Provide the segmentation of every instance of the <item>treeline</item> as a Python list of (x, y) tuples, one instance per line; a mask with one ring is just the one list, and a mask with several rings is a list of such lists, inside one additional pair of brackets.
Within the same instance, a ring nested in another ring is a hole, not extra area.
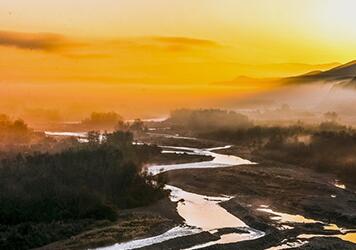
[(80, 125), (82, 126), (80, 127), (86, 128), (92, 130), (112, 130), (118, 123), (123, 121), (123, 118), (118, 114), (114, 112), (101, 113), (99, 112), (93, 112), (89, 117), (83, 120), (82, 121)]
[(11, 120), (7, 115), (1, 114), (0, 115), (0, 144), (20, 144), (27, 143), (30, 141), (31, 137), (33, 131), (24, 123), (24, 121), (19, 119), (15, 120)]
[(247, 116), (237, 113), (233, 111), (229, 111), (217, 109), (204, 109), (198, 110), (184, 109), (180, 109), (171, 112), (170, 118), (165, 121), (165, 123), (169, 124), (171, 127), (176, 128), (190, 129), (195, 130), (208, 131), (216, 129), (229, 128), (234, 128), (238, 127), (243, 129), (252, 125)]
[(239, 128), (231, 129), (227, 128), (201, 133), (198, 132), (199, 137), (229, 142), (239, 145), (253, 147), (258, 147), (260, 148), (272, 141), (278, 140), (289, 139), (297, 140), (301, 138), (310, 134), (311, 130), (301, 126), (297, 126), (281, 127), (272, 126), (274, 127), (262, 126), (254, 126), (246, 128)]
[[(4, 114), (0, 114), (0, 159), (15, 155), (19, 153), (30, 154), (37, 152), (47, 152), (51, 153), (63, 151), (64, 149), (77, 146), (79, 143), (76, 137), (56, 137), (46, 136), (45, 132), (36, 131), (28, 126), (23, 120), (19, 119), (14, 120)], [(125, 122), (121, 116), (114, 112), (102, 113), (93, 112), (90, 117), (85, 119), (80, 123), (66, 125), (58, 130), (61, 131), (85, 131), (89, 131), (89, 136), (99, 132), (94, 131), (113, 131), (117, 130), (124, 131), (129, 131), (137, 135), (146, 130), (144, 123), (140, 119), (136, 119), (130, 122)]]
[(310, 139), (307, 141), (300, 141), (284, 139), (272, 140), (263, 148), (264, 150), (260, 152), (267, 157), (284, 162), (298, 164), (306, 167), (310, 167), (321, 172), (329, 172), (337, 174), (339, 178), (346, 182), (356, 184), (356, 159), (355, 155), (356, 149), (356, 133), (354, 130), (330, 131), (322, 131), (315, 131), (310, 135)]
[(125, 121), (122, 116), (114, 112), (92, 112), (89, 117), (81, 121), (81, 123), (77, 125), (80, 129), (85, 130), (95, 130), (102, 131), (106, 130), (110, 131), (117, 130), (129, 130), (134, 132), (146, 130), (144, 124), (140, 119), (136, 119), (131, 122)]
[(254, 154), (260, 155), (265, 157), (287, 163), (293, 163), (309, 168), (313, 168), (318, 171), (329, 172), (337, 174), (339, 178), (350, 183), (356, 184), (356, 159), (355, 155), (356, 149), (356, 132), (354, 129), (345, 127), (332, 122), (324, 122), (320, 126), (308, 127), (299, 125), (286, 127), (270, 127), (256, 126), (245, 129), (233, 129), (218, 130), (207, 133), (201, 133), (200, 137), (229, 142), (234, 144), (248, 147), (254, 149)]
[(49, 152), (60, 151), (68, 147), (78, 143), (77, 140), (73, 140), (73, 138), (66, 140), (56, 140), (53, 138), (47, 137), (44, 132), (36, 132), (26, 124), (23, 120), (19, 119), (15, 120), (4, 114), (0, 114), (0, 159), (7, 158), (19, 154), (29, 154), (35, 152)]
[[(65, 232), (61, 232), (57, 235), (48, 235), (52, 232), (38, 232), (32, 237), (28, 237), (33, 233), (28, 229), (39, 225), (57, 222), (64, 225), (66, 221), (91, 220), (116, 220), (118, 209), (132, 208), (146, 205), (167, 195), (163, 188), (165, 181), (160, 177), (155, 178), (149, 175), (142, 169), (142, 164), (152, 156), (160, 153), (160, 148), (146, 145), (132, 145), (132, 134), (128, 132), (117, 131), (106, 135), (106, 139), (99, 144), (96, 139), (91, 139), (89, 143), (81, 144), (58, 153), (41, 153), (25, 155), (21, 154), (11, 158), (1, 159), (0, 167), (0, 249), (13, 249), (12, 246), (17, 246), (21, 249), (36, 247), (62, 238)], [(25, 226), (26, 232), (21, 232)]]

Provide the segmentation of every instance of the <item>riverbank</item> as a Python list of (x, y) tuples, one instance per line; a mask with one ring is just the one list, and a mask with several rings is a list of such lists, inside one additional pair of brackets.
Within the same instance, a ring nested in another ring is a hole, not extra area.
[[(356, 245), (338, 239), (343, 238), (356, 241), (354, 234), (343, 235), (338, 228), (330, 228), (326, 231), (322, 222), (328, 224), (335, 224), (340, 227), (352, 229), (356, 224), (356, 208), (355, 204), (356, 196), (353, 191), (338, 188), (332, 182), (333, 176), (325, 174), (318, 174), (313, 171), (293, 165), (284, 164), (259, 158), (252, 157), (248, 149), (234, 148), (221, 150), (220, 152), (238, 155), (250, 160), (259, 162), (259, 164), (225, 168), (211, 169), (199, 169), (179, 170), (165, 173), (170, 181), (170, 184), (195, 193), (210, 195), (224, 194), (234, 196), (234, 198), (220, 205), (252, 227), (266, 232), (266, 236), (257, 240), (225, 245), (218, 249), (233, 249), (237, 247), (244, 249), (263, 249), (281, 244), (282, 240), (292, 243), (304, 242), (304, 247), (310, 246), (317, 250), (322, 246), (327, 246), (331, 249), (355, 249)], [(273, 211), (283, 212), (287, 215), (302, 215), (281, 223), (265, 211), (261, 211), (261, 208), (267, 208)], [(339, 238), (334, 238), (322, 239), (318, 238), (308, 239), (309, 243), (297, 237), (304, 234), (309, 235), (332, 234)], [(314, 222), (309, 222), (307, 218), (313, 218)]]
[[(311, 170), (292, 165), (272, 161), (253, 155), (251, 150), (247, 148), (231, 147), (213, 151), (238, 156), (260, 163), (256, 165), (243, 165), (219, 168), (185, 169), (170, 171), (162, 174), (169, 180), (169, 184), (197, 194), (213, 196), (229, 195), (234, 197), (219, 204), (229, 212), (251, 227), (264, 232), (266, 236), (251, 240), (206, 246), (206, 249), (257, 249), (266, 249), (288, 243), (293, 246), (308, 249), (355, 249), (355, 244), (342, 240), (342, 236), (339, 228), (332, 226), (325, 228), (327, 224), (335, 224), (341, 227), (352, 229), (355, 224), (355, 194), (350, 190), (346, 190), (336, 187), (333, 182), (335, 176), (315, 173)], [(116, 243), (156, 236), (166, 232), (177, 225), (182, 223), (182, 219), (178, 214), (176, 209), (178, 204), (186, 202), (180, 199), (177, 203), (166, 200), (151, 206), (128, 211), (120, 211), (121, 215), (118, 221), (110, 226), (97, 229), (73, 237), (69, 240), (55, 243), (42, 249), (81, 249), (112, 245)], [(203, 232), (175, 238), (156, 244), (144, 247), (144, 249), (183, 249), (210, 242), (217, 242), (222, 234), (221, 232)], [(157, 143), (173, 146), (195, 146), (203, 148), (221, 147), (221, 143), (205, 140), (169, 138), (155, 138)], [(184, 163), (188, 158), (177, 161), (168, 161), (167, 166), (177, 163)], [(321, 235), (334, 235), (334, 238), (309, 237)], [(299, 237), (305, 234), (309, 239)], [(198, 160), (200, 156), (194, 156), (194, 160)]]
[[(277, 161), (267, 159), (253, 153), (250, 149), (242, 147), (230, 147), (232, 148), (220, 150), (220, 152), (234, 155), (236, 154), (242, 157), (260, 163), (251, 168), (245, 167), (234, 170), (239, 172), (234, 174), (241, 176), (247, 175), (254, 176), (253, 180), (249, 178), (249, 182), (255, 181), (256, 189), (250, 191), (260, 194), (256, 200), (260, 200), (266, 196), (265, 205), (269, 202), (271, 207), (274, 207), (289, 213), (297, 213), (320, 220), (337, 224), (341, 226), (350, 228), (356, 226), (356, 190), (351, 186), (346, 187), (342, 184), (337, 185), (336, 182), (337, 177), (332, 174), (315, 172), (315, 170), (291, 164), (282, 163)], [(275, 195), (275, 191), (278, 191), (278, 195)]]
[(154, 165), (159, 165), (166, 164), (164, 165), (171, 164), (181, 164), (194, 162), (198, 162), (209, 161), (213, 160), (213, 157), (209, 156), (199, 155), (193, 155), (183, 151), (178, 154), (167, 150), (165, 150), (166, 152), (155, 156), (151, 158), (147, 164), (147, 166)]
[[(183, 224), (183, 220), (178, 214), (176, 209), (177, 205), (167, 198), (165, 198), (149, 206), (141, 207), (133, 209), (117, 210), (118, 219), (114, 222), (107, 221), (101, 222), (95, 222), (76, 233), (69, 235), (70, 239), (58, 241), (37, 249), (66, 249), (70, 250), (79, 249), (87, 249), (110, 246), (120, 242), (129, 241), (135, 239), (145, 238), (161, 234), (176, 226)], [(182, 164), (192, 162), (204, 162), (213, 160), (212, 156), (190, 154), (187, 152), (175, 153), (163, 148), (163, 152), (150, 158), (147, 163), (147, 167), (154, 164)]]
[(176, 204), (165, 198), (149, 206), (138, 208), (118, 211), (119, 216), (118, 220), (113, 223), (106, 224), (91, 229), (74, 236), (69, 239), (56, 242), (37, 249), (40, 250), (68, 250), (91, 249), (113, 245), (119, 242), (129, 241), (129, 240), (149, 237), (163, 233), (177, 225), (181, 224), (183, 221), (176, 211)]

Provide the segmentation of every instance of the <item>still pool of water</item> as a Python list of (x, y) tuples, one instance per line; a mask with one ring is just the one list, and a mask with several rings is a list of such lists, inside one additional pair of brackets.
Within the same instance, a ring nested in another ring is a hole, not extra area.
[[(305, 244), (306, 240), (315, 237), (336, 237), (346, 241), (356, 243), (356, 230), (342, 228), (335, 224), (329, 224), (319, 221), (307, 218), (303, 216), (299, 215), (295, 215), (284, 213), (274, 211), (268, 208), (261, 208), (261, 207), (256, 210), (268, 213), (274, 215), (270, 218), (277, 221), (279, 224), (285, 223), (319, 223), (324, 224), (324, 230), (331, 230), (339, 232), (333, 235), (327, 234), (329, 235), (317, 234), (319, 235), (313, 234), (300, 234), (297, 239), (304, 240), (299, 242)], [(285, 246), (285, 248), (270, 248), (273, 249), (285, 249), (289, 247)], [(294, 243), (298, 245), (298, 242)]]
[(220, 202), (227, 201), (233, 197), (224, 197), (226, 196), (218, 197), (206, 196), (188, 192), (176, 187), (167, 185), (166, 188), (171, 190), (171, 201), (179, 201), (177, 205), (177, 211), (180, 216), (185, 219), (185, 224), (202, 229), (203, 231), (207, 231), (215, 229), (235, 227), (246, 227), (247, 225), (242, 221), (236, 217), (229, 213), (223, 208), (219, 204)]
[(346, 189), (346, 185), (339, 181), (340, 180), (335, 180), (334, 185), (336, 187), (342, 189)]
[(305, 216), (298, 215), (294, 215), (286, 213), (277, 212), (272, 210), (273, 209), (265, 208), (259, 208), (256, 210), (260, 211), (265, 212), (272, 215), (270, 218), (279, 222), (280, 223), (322, 223), (322, 222), (307, 218), (303, 217)]
[(300, 239), (309, 239), (315, 237), (336, 237), (341, 239), (347, 241), (354, 243), (356, 243), (356, 232), (352, 232), (343, 234), (330, 235), (326, 235), (306, 234), (302, 234), (297, 237)]

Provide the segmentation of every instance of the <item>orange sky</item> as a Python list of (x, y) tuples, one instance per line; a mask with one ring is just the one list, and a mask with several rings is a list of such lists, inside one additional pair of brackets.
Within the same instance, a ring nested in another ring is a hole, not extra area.
[[(42, 107), (46, 102), (49, 108), (70, 108), (78, 102), (75, 98), (79, 91), (89, 99), (87, 109), (100, 109), (107, 110), (115, 106), (136, 107), (137, 114), (154, 113), (145, 111), (150, 103), (150, 112), (158, 105), (166, 105), (170, 108), (184, 105), (215, 104), (214, 100), (233, 96), (237, 98), (274, 87), (273, 85), (249, 82), (227, 87), (214, 83), (232, 80), (241, 75), (253, 77), (278, 77), (299, 74), (318, 69), (325, 69), (355, 59), (356, 21), (356, 2), (352, 0), (275, 0), (267, 1), (251, 0), (247, 1), (237, 0), (79, 0), (46, 1), (42, 0), (22, 1), (2, 0), (0, 4), (0, 83), (1, 105), (24, 110), (29, 107)], [(181, 102), (182, 95), (176, 93), (184, 93), (185, 102)], [(137, 98), (134, 104), (129, 103)], [(115, 99), (117, 104), (111, 104)]]

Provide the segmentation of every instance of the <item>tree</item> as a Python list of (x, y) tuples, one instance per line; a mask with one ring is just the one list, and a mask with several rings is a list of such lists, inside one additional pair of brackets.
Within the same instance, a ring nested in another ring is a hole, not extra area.
[(324, 113), (324, 118), (329, 122), (336, 122), (338, 118), (338, 114), (335, 112), (328, 112)]
[(131, 124), (130, 129), (131, 131), (140, 132), (144, 131), (145, 127), (143, 121), (142, 121), (139, 119), (135, 119), (133, 123)]
[(110, 134), (107, 134), (106, 142), (111, 145), (116, 146), (120, 146), (118, 147), (132, 145), (133, 139), (133, 135), (131, 132), (127, 131), (116, 131)]
[(96, 112), (92, 112), (89, 118), (85, 119), (82, 121), (82, 125), (91, 129), (95, 129), (99, 130), (104, 129), (113, 129), (118, 122), (124, 120), (121, 116), (114, 112), (102, 113)]
[(95, 145), (100, 143), (100, 133), (97, 131), (89, 131), (88, 133), (87, 140), (88, 138), (88, 143), (91, 145)]
[(129, 124), (123, 121), (124, 120), (119, 120), (115, 126), (115, 131), (125, 131), (129, 130)]

